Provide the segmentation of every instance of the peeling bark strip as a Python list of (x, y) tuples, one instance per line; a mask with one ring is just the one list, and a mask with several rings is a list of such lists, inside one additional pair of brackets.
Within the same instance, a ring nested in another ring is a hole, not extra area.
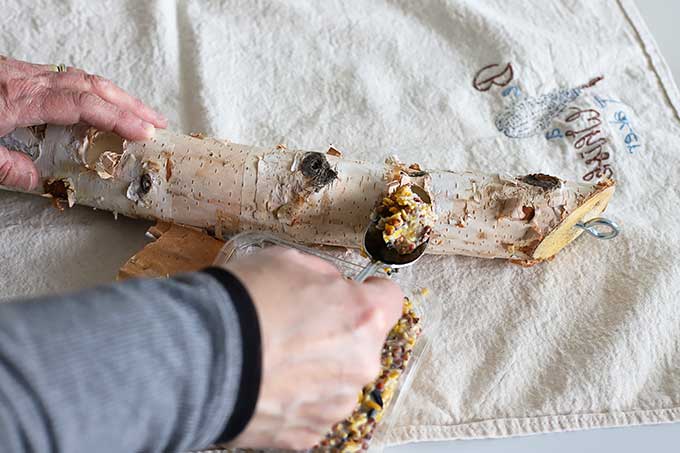
[(388, 193), (404, 183), (412, 182), (426, 189), (431, 194), (438, 223), (434, 228), (428, 252), (439, 254), (455, 254), (516, 260), (529, 263), (549, 258), (582, 232), (573, 224), (594, 217), (603, 211), (614, 190), (613, 181), (595, 185), (564, 181), (551, 176), (537, 174), (517, 177), (446, 171), (425, 171), (415, 164), (409, 167), (393, 159), (381, 164), (352, 161), (331, 154), (246, 146), (215, 139), (185, 135), (158, 130), (154, 139), (138, 143), (126, 142), (114, 134), (100, 132), (82, 125), (67, 127), (51, 126), (20, 129), (0, 139), (0, 143), (31, 151), (43, 176), (43, 187), (38, 193), (129, 216), (153, 219), (202, 228), (221, 238), (243, 230), (260, 230), (283, 233), (300, 242), (355, 247), (360, 246), (362, 233), (376, 204)]

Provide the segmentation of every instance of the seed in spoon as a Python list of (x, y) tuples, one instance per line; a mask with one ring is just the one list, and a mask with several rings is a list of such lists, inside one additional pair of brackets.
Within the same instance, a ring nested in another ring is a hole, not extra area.
[(436, 220), (431, 204), (425, 201), (413, 191), (411, 184), (405, 184), (398, 187), (388, 196), (383, 198), (381, 203), (376, 209), (377, 219), (377, 229), (381, 231), (383, 239), (388, 246), (394, 249), (400, 254), (407, 254), (412, 252), (419, 246), (428, 241)]

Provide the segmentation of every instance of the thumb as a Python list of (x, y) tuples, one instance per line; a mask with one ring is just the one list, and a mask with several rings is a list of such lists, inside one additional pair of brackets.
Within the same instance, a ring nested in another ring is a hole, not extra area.
[(367, 299), (371, 301), (374, 307), (382, 314), (383, 326), (387, 332), (397, 322), (401, 315), (404, 296), (398, 285), (393, 281), (386, 278), (376, 277), (368, 277), (361, 286), (365, 292)]
[(38, 169), (30, 158), (22, 153), (11, 151), (0, 145), (0, 185), (27, 191), (33, 190), (37, 187), (40, 175)]

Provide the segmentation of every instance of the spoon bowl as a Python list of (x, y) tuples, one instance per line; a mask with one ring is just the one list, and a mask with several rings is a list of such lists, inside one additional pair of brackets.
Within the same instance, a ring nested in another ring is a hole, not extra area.
[[(412, 265), (423, 255), (429, 242), (429, 239), (420, 245), (414, 250), (407, 254), (399, 254), (396, 249), (391, 247), (384, 241), (382, 231), (377, 228), (377, 220), (371, 222), (365, 230), (363, 241), (363, 248), (372, 262), (362, 271), (354, 279), (360, 282), (372, 274), (382, 265), (395, 269)], [(431, 205), (431, 199), (428, 193), (422, 188), (413, 184), (410, 189), (426, 203)]]
[(364, 249), (371, 260), (379, 262), (394, 268), (398, 268), (411, 265), (423, 255), (427, 247), (429, 240), (417, 247), (414, 251), (407, 254), (399, 254), (396, 249), (388, 246), (383, 239), (383, 232), (377, 228), (377, 222), (371, 222), (367, 228), (364, 235), (363, 244)]

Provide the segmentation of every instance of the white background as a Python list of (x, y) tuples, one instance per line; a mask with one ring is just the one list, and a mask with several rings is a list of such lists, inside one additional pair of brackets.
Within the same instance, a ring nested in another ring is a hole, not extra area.
[[(606, 453), (610, 452), (623, 453), (675, 453), (680, 452), (680, 423), (660, 425), (590, 430), (564, 433), (556, 433), (504, 439), (474, 440), (412, 444), (387, 449), (385, 453), (433, 453), (437, 452), (472, 453), (535, 453), (539, 452), (562, 453)], [(680, 84), (680, 0), (635, 0), (673, 74), (676, 84)]]

